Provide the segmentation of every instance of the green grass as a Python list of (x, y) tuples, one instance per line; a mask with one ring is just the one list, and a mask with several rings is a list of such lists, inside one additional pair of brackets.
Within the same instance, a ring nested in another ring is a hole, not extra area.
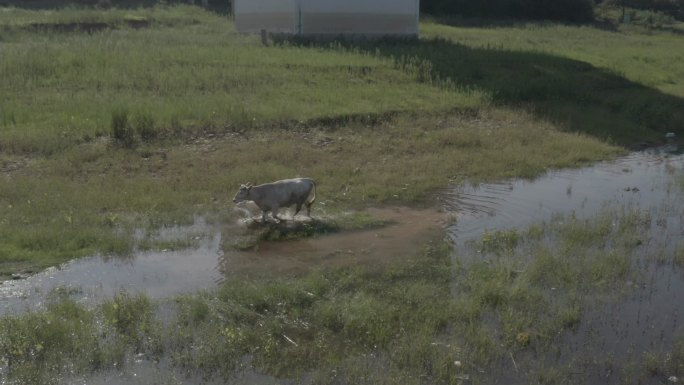
[(15, 316), (6, 316), (0, 319), (0, 350), (2, 358), (0, 365), (3, 369), (3, 380), (10, 384), (60, 384), (62, 376), (70, 376), (110, 369), (124, 365), (127, 356), (140, 350), (155, 351), (156, 341), (153, 329), (148, 327), (152, 308), (150, 302), (144, 297), (131, 297), (123, 293), (116, 296), (113, 300), (102, 305), (101, 309), (89, 310), (69, 299), (67, 295), (58, 293), (51, 301), (45, 311)]
[[(667, 130), (681, 133), (683, 105), (677, 35), (629, 29), (615, 33), (582, 26), (526, 25), (497, 28), (461, 28), (425, 21), (422, 26), (424, 38), (417, 41), (384, 41), (371, 44), (284, 42), (263, 46), (258, 37), (237, 34), (228, 18), (195, 7), (179, 5), (132, 9), (94, 10), (80, 7), (46, 11), (4, 7), (0, 13), (0, 74), (0, 172), (5, 181), (0, 186), (0, 275), (36, 270), (74, 258), (97, 253), (127, 255), (138, 246), (134, 231), (187, 223), (197, 214), (225, 218), (235, 188), (245, 182), (259, 183), (300, 175), (317, 179), (321, 200), (332, 215), (359, 206), (426, 203), (435, 189), (463, 181), (535, 176), (549, 168), (577, 166), (620, 154), (620, 147), (643, 141), (657, 142)], [(628, 58), (635, 55), (649, 59), (638, 65)]]
[(108, 134), (112, 115), (123, 109), (133, 114), (149, 114), (161, 129), (196, 130), (225, 130), (226, 126), (245, 127), (334, 116), (359, 115), (389, 111), (436, 109), (480, 104), (484, 96), (466, 92), (449, 91), (414, 83), (411, 74), (396, 68), (392, 62), (370, 55), (338, 50), (315, 50), (293, 46), (268, 48), (260, 47), (256, 38), (237, 35), (229, 21), (193, 7), (180, 7), (135, 11), (91, 12), (80, 11), (46, 12), (11, 11), (0, 14), (0, 23), (12, 26), (17, 23), (14, 12), (19, 12), (18, 19), (33, 17), (42, 22), (63, 24), (104, 14), (103, 21), (112, 24), (124, 19), (129, 12), (146, 20), (163, 20), (172, 26), (152, 24), (150, 28), (134, 29), (128, 28), (108, 29), (93, 34), (77, 33), (53, 34), (9, 32), (3, 47), (3, 87), (8, 93), (1, 105), (6, 124), (1, 137), (8, 152), (52, 152), (76, 142)]
[(425, 37), (437, 39), (418, 47), (402, 46), (387, 49), (387, 55), (414, 55), (431, 63), (432, 71), (442, 78), (451, 78), (458, 87), (485, 90), (495, 104), (527, 109), (539, 117), (551, 120), (565, 129), (587, 133), (622, 144), (662, 140), (662, 135), (667, 131), (682, 132), (682, 98), (684, 94), (684, 70), (681, 66), (681, 36), (664, 32), (623, 31), (618, 33), (593, 28), (536, 24), (494, 28), (477, 28), (455, 27), (438, 24), (425, 24), (423, 30)]

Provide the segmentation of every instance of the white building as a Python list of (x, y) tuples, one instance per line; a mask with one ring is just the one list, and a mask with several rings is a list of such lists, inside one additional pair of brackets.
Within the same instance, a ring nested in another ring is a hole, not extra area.
[(341, 35), (374, 36), (417, 36), (419, 32), (419, 0), (234, 0), (233, 10), (237, 31), (247, 33), (258, 33), (263, 30), (270, 33), (276, 33), (311, 36), (337, 36)]

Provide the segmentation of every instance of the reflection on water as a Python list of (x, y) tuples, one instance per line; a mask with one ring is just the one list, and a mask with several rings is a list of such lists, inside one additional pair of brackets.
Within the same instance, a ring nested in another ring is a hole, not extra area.
[(201, 239), (200, 247), (195, 250), (143, 252), (133, 258), (114, 258), (94, 257), (73, 261), (58, 268), (52, 268), (23, 280), (7, 281), (0, 285), (0, 315), (30, 309), (39, 309), (43, 306), (48, 294), (56, 288), (61, 288), (72, 294), (73, 298), (84, 303), (97, 303), (113, 297), (115, 293), (123, 290), (133, 293), (144, 292), (153, 298), (160, 298), (198, 289), (214, 287), (221, 277), (217, 270), (218, 260), (221, 254), (219, 248), (221, 237), (220, 233)]
[(550, 219), (553, 214), (574, 214), (578, 217), (588, 217), (613, 204), (631, 204), (646, 210), (681, 196), (679, 192), (672, 189), (672, 173), (683, 168), (684, 157), (655, 150), (649, 152), (640, 152), (608, 162), (602, 162), (594, 166), (580, 169), (553, 171), (533, 181), (519, 180), (475, 185), (467, 184), (444, 192), (443, 204), (447, 211), (458, 212), (458, 221), (447, 229), (450, 235), (457, 244), (480, 237), (484, 230), (519, 228)]

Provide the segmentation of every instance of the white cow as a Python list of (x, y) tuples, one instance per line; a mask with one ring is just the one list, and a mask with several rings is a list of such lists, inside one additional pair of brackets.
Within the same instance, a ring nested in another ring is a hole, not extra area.
[(315, 184), (314, 180), (307, 178), (296, 178), (294, 179), (287, 179), (269, 183), (253, 186), (251, 184), (241, 185), (233, 200), (234, 203), (251, 200), (262, 210), (262, 221), (266, 221), (267, 212), (271, 210), (272, 218), (279, 220), (283, 220), (277, 216), (279, 208), (286, 207), (296, 204), (295, 216), (300, 211), (303, 204), (307, 207), (307, 216), (310, 216), (310, 209), (316, 198)]

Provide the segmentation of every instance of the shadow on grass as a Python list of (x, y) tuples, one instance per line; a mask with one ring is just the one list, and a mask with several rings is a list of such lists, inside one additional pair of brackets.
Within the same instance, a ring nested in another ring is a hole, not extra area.
[(584, 62), (543, 53), (508, 50), (504, 47), (472, 48), (444, 39), (353, 41), (339, 40), (323, 42), (310, 39), (290, 38), (287, 42), (303, 46), (343, 48), (391, 58), (397, 66), (415, 74), (418, 80), (438, 86), (486, 91), (495, 105), (523, 109), (543, 119), (550, 120), (569, 131), (585, 133), (616, 144), (632, 148), (652, 145), (664, 141), (665, 132), (675, 132), (679, 138), (684, 134), (684, 99), (660, 91), (628, 80), (622, 74), (593, 66)]

